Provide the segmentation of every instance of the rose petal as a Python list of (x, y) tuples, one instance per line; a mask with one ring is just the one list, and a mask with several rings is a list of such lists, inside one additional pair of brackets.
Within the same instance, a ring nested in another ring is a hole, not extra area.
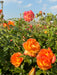
[(35, 72), (35, 68), (32, 68), (29, 73), (28, 75), (36, 75)]
[(52, 61), (52, 63), (55, 63), (56, 59), (56, 56), (54, 54)]

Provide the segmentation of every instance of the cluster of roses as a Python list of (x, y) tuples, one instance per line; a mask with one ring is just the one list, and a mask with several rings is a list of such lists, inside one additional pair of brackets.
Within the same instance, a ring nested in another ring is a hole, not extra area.
[(40, 10), (38, 14), (36, 14), (36, 17), (34, 14), (32, 10), (28, 10), (30, 11), (25, 11), (23, 15), (24, 20), (28, 22), (32, 21), (35, 17), (37, 18), (39, 16), (43, 14), (45, 15), (46, 14), (41, 11)]
[(25, 58), (19, 56), (22, 56), (24, 54), (25, 55), (27, 55), (34, 58), (35, 56), (37, 58), (36, 62), (37, 60), (37, 64), (39, 67), (40, 68), (43, 70), (46, 70), (52, 68), (52, 65), (51, 64), (55, 62), (56, 58), (55, 53), (54, 55), (51, 49), (52, 48), (45, 49), (41, 49), (39, 42), (36, 41), (36, 39), (31, 38), (29, 39), (25, 42), (24, 41), (23, 46), (25, 50), (23, 54), (21, 54), (20, 52), (15, 53), (11, 56), (10, 61), (15, 67), (19, 67), (22, 62), (24, 59)]
[[(23, 62), (24, 58), (19, 56), (26, 55), (27, 55), (31, 57), (36, 57), (37, 58), (36, 62), (37, 60), (37, 64), (39, 67), (40, 68), (43, 70), (46, 70), (51, 68), (53, 66), (51, 64), (55, 62), (56, 58), (55, 53), (54, 55), (51, 49), (52, 48), (45, 49), (41, 49), (39, 42), (36, 41), (36, 39), (31, 38), (29, 39), (25, 42), (24, 41), (23, 46), (25, 50), (23, 54), (22, 54), (19, 52), (15, 53), (11, 56), (10, 61), (15, 67), (19, 67), (22, 62)], [(24, 16), (23, 16), (25, 21), (29, 22), (33, 20), (34, 18), (34, 12), (33, 14), (32, 10), (28, 11), (26, 11), (24, 12)], [(40, 14), (42, 14), (42, 11), (40, 11)], [(33, 68), (32, 71), (36, 69), (34, 68)], [(30, 75), (31, 71), (30, 71), (29, 75)], [(32, 28), (32, 26), (29, 27)]]
[[(51, 49), (52, 48), (45, 49), (41, 49), (41, 47), (39, 43), (39, 42), (36, 41), (36, 39), (31, 38), (29, 39), (25, 42), (24, 41), (23, 46), (25, 50), (23, 54), (22, 54), (19, 52), (13, 54), (10, 59), (11, 64), (15, 66), (15, 67), (19, 67), (24, 60), (24, 57), (20, 57), (20, 56), (25, 55), (27, 55), (31, 57), (36, 57), (37, 61), (36, 59), (38, 67), (42, 69), (43, 70), (47, 70), (51, 68), (52, 68), (52, 63), (54, 63), (56, 59), (55, 53), (54, 55)], [(29, 22), (33, 20), (34, 18), (34, 14), (31, 10), (29, 11), (25, 11), (24, 14), (24, 20)], [(9, 21), (8, 24), (4, 23), (3, 25), (4, 27), (8, 27), (9, 30), (9, 25), (11, 25), (15, 26), (14, 23), (15, 22)], [(29, 72), (29, 75), (32, 75), (30, 73), (34, 70), (36, 69), (34, 68), (33, 67), (32, 71)], [(42, 12), (41, 13), (42, 15)], [(32, 29), (32, 26), (31, 27)]]
[(13, 21), (8, 21), (8, 23), (3, 23), (3, 27), (7, 27), (9, 31), (10, 29), (10, 25), (15, 26)]

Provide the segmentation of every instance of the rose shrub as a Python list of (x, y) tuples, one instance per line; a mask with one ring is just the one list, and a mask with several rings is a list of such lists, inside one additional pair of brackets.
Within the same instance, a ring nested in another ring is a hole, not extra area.
[[(32, 75), (45, 75), (43, 74), (52, 75), (56, 75), (57, 73), (57, 58), (56, 60), (57, 56), (57, 26), (56, 28), (57, 24), (57, 18), (55, 17), (56, 15), (47, 14), (47, 15), (45, 18), (43, 15), (43, 11), (41, 15), (38, 15), (38, 22), (35, 21), (29, 22), (30, 21), (35, 17), (31, 18), (33, 17), (31, 17), (33, 13), (32, 14), (30, 10), (28, 15), (30, 15), (30, 17), (26, 16), (29, 18), (25, 18), (28, 20), (24, 21), (25, 17), (24, 19), (22, 18), (18, 18), (10, 19), (11, 22), (7, 21), (9, 20), (3, 21), (5, 22), (1, 25), (3, 26), (0, 26), (0, 74), (3, 75), (29, 75), (27, 74)], [(54, 20), (53, 23), (50, 23), (51, 20), (50, 17), (48, 18), (49, 15), (54, 16)]]

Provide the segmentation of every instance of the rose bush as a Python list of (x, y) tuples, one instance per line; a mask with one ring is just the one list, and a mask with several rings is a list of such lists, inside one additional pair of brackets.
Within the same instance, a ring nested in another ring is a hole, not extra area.
[[(27, 21), (27, 22), (23, 20), (25, 19), (21, 18), (16, 18), (5, 21), (4, 20), (4, 25), (3, 23), (1, 27), (0, 25), (0, 74), (3, 75), (28, 75), (28, 74), (30, 75), (34, 74), (32, 75), (45, 75), (43, 74), (52, 75), (56, 75), (57, 73), (57, 58), (56, 60), (57, 56), (57, 26), (56, 28), (57, 24), (57, 17), (56, 19), (55, 15), (48, 14), (45, 18), (43, 15), (43, 11), (41, 16), (38, 12), (38, 18), (39, 19), (38, 22), (33, 21), (31, 22)], [(50, 19), (51, 21), (50, 17), (48, 18), (49, 15), (54, 16), (54, 22), (52, 23), (50, 23)], [(9, 30), (8, 28), (9, 26)], [(31, 13), (30, 14), (31, 16)], [(9, 22), (10, 21), (12, 22)], [(48, 48), (49, 47), (51, 48)]]

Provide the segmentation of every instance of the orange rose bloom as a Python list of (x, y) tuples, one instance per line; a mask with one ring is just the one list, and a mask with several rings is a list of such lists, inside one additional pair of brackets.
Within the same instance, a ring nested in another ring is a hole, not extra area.
[(42, 15), (42, 11), (39, 11), (39, 14)]
[(43, 70), (46, 70), (52, 68), (51, 64), (55, 62), (56, 58), (56, 56), (55, 56), (50, 48), (46, 49), (41, 49), (37, 56), (37, 64), (39, 67), (40, 68)]
[(11, 64), (15, 66), (15, 67), (19, 67), (23, 60), (23, 57), (19, 57), (22, 55), (20, 52), (16, 52), (18, 53), (14, 53), (11, 57), (10, 60)]
[(3, 27), (7, 27), (7, 23), (3, 23)]
[(44, 31), (45, 34), (47, 34), (47, 31)]
[(40, 49), (40, 45), (39, 44), (36, 40), (37, 39), (33, 39), (32, 38), (28, 39), (24, 44), (23, 42), (23, 46), (25, 50), (24, 54), (27, 55), (34, 57), (35, 57), (37, 53), (38, 53)]
[(8, 29), (9, 30), (10, 30), (9, 25), (8, 27), (7, 23), (3, 23), (3, 27), (7, 27)]
[(9, 25), (15, 26), (13, 21), (9, 21), (8, 24)]
[(14, 40), (10, 39), (10, 43), (11, 42)]

